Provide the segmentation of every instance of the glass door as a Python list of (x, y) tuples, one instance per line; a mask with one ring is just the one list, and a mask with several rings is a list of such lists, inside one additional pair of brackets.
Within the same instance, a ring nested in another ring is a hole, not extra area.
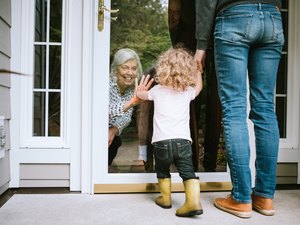
[[(93, 68), (94, 72), (92, 84), (92, 165), (94, 192), (127, 191), (156, 191), (157, 178), (154, 170), (155, 162), (153, 156), (151, 143), (152, 121), (152, 114), (153, 106), (147, 102), (134, 107), (131, 122), (122, 131), (121, 135), (122, 143), (118, 150), (117, 154), (110, 165), (108, 165), (108, 155), (109, 81), (110, 67), (114, 55), (119, 49), (126, 48), (132, 49), (139, 55), (144, 75), (152, 72), (159, 54), (172, 46), (188, 48), (192, 53), (195, 49), (195, 19), (194, 8), (194, 1), (159, 0), (155, 1), (145, 0), (109, 0), (103, 1), (95, 1), (95, 8), (99, 8), (99, 15), (95, 15), (94, 34), (94, 61)], [(203, 185), (207, 189), (230, 189), (230, 179), (226, 164), (226, 151), (223, 144), (220, 107), (216, 108), (207, 108), (217, 104), (208, 104), (207, 95), (212, 93), (216, 95), (217, 91), (205, 88), (199, 96), (191, 103), (190, 112), (190, 121), (191, 135), (193, 140), (194, 168)], [(182, 188), (181, 181), (175, 167), (171, 167), (174, 190)], [(205, 148), (210, 140), (214, 156), (210, 157)], [(206, 168), (202, 165), (205, 160), (216, 165), (210, 168)], [(206, 121), (214, 122), (216, 129), (208, 129)], [(216, 81), (205, 78), (205, 82), (212, 83)], [(145, 146), (145, 151), (141, 152), (140, 145)], [(217, 88), (211, 84), (211, 89)]]

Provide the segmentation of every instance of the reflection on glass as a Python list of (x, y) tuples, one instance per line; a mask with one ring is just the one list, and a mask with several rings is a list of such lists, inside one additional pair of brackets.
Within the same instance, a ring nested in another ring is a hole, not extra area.
[(287, 51), (288, 41), (288, 37), (287, 39), (288, 35), (288, 0), (282, 0), (282, 8), (281, 12), (282, 18), (283, 27), (285, 40), (285, 44), (283, 48), (283, 51)]
[[(149, 1), (138, 2), (133, 0), (128, 1), (116, 0), (111, 0), (111, 7), (120, 9), (117, 21), (113, 21), (111, 24), (111, 57), (118, 49), (125, 48), (130, 48), (136, 51), (140, 57), (144, 72), (145, 71), (152, 67), (158, 56), (161, 52), (167, 49), (171, 46), (168, 29), (167, 12), (167, 8), (165, 2)], [(143, 127), (139, 127), (138, 124), (141, 110), (139, 105), (133, 109), (134, 111), (131, 124), (122, 131), (122, 144), (115, 159), (109, 169), (110, 172), (126, 173), (131, 172), (153, 172), (153, 163), (152, 156), (149, 156), (146, 164), (139, 156), (139, 146), (138, 129), (146, 129)]]
[(40, 45), (36, 45), (35, 48), (35, 62), (34, 81), (34, 88), (45, 88), (46, 82), (46, 46)]
[(276, 94), (287, 94), (287, 73), (286, 75), (287, 67), (287, 54), (283, 54), (281, 58), (280, 63), (278, 69), (277, 79), (276, 86)]
[(34, 131), (33, 136), (45, 136), (45, 93), (43, 92), (35, 92), (34, 95), (34, 115), (33, 113), (34, 128), (33, 126)]
[(287, 105), (287, 101), (286, 97), (276, 97), (276, 112), (278, 123), (280, 135), (280, 138), (286, 138), (286, 121), (287, 111), (286, 113)]
[(34, 87), (33, 92), (34, 104), (33, 127), (33, 136), (60, 136), (61, 94), (61, 81), (62, 75), (61, 71), (62, 57), (61, 53), (62, 49), (62, 0), (35, 0), (35, 33), (34, 54), (35, 58), (34, 73)]
[(36, 0), (35, 9), (35, 41), (38, 42), (46, 42), (47, 32), (47, 0)]
[(61, 42), (62, 24), (62, 0), (51, 0), (50, 3), (50, 42)]
[(282, 17), (283, 29), (284, 33), (285, 43), (283, 47), (283, 52), (286, 52), (287, 51), (288, 43), (288, 11), (282, 11), (281, 13)]
[(60, 93), (58, 92), (50, 92), (49, 95), (49, 110), (48, 117), (49, 115), (48, 122), (48, 136), (60, 136)]
[[(194, 1), (173, 0), (165, 1), (155, 1), (147, 0), (142, 2), (138, 2), (134, 0), (125, 1), (121, 0), (111, 0), (111, 8), (115, 8), (120, 9), (117, 21), (111, 21), (111, 59), (117, 50), (123, 48), (130, 48), (136, 51), (140, 57), (143, 68), (144, 74), (148, 74), (153, 72), (153, 68), (159, 54), (172, 46), (182, 46), (194, 51), (196, 46), (195, 35), (195, 28)], [(109, 173), (137, 173), (154, 172), (155, 164), (153, 157), (151, 141), (152, 133), (152, 126), (153, 104), (150, 102), (145, 102), (134, 108), (131, 124), (122, 131), (122, 144), (112, 164), (109, 168)], [(191, 128), (193, 141), (194, 163), (195, 171), (204, 172), (203, 166), (205, 142), (206, 124), (207, 100), (206, 96), (208, 91), (207, 89), (202, 91), (199, 98), (191, 106)], [(218, 114), (219, 126), (219, 131), (211, 130), (216, 138), (214, 150), (215, 154), (213, 161), (217, 164), (215, 170), (218, 172), (226, 171), (226, 152), (222, 135), (221, 114)], [(146, 146), (147, 151), (143, 151), (142, 145)], [(171, 171), (176, 172), (175, 167), (171, 167)], [(216, 105), (216, 102), (212, 102), (212, 105)]]
[(52, 89), (60, 89), (61, 87), (61, 46), (49, 46), (49, 88)]

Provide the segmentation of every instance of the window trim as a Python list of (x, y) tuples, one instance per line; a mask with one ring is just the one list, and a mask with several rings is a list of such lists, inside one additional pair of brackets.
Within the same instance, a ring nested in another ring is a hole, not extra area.
[[(49, 137), (33, 136), (33, 102), (34, 84), (34, 48), (39, 42), (35, 42), (35, 26), (34, 28), (35, 20), (35, 0), (22, 2), (22, 18), (21, 25), (22, 29), (21, 52), (21, 71), (28, 75), (21, 77), (20, 94), (21, 92), (20, 101), (21, 99), (20, 111), (22, 112), (20, 115), (20, 148), (27, 149), (40, 149), (44, 148), (51, 149), (69, 149), (70, 147), (68, 142), (69, 136), (67, 131), (70, 121), (68, 121), (70, 111), (68, 107), (68, 96), (66, 95), (68, 87), (68, 74), (67, 67), (65, 62), (68, 62), (68, 56), (67, 52), (68, 48), (66, 45), (67, 32), (64, 32), (69, 23), (67, 15), (67, 4), (65, 0), (62, 0), (62, 39), (60, 44), (61, 46), (61, 56), (62, 60), (61, 65), (61, 87), (60, 91), (61, 95), (61, 113), (60, 118), (61, 122), (60, 126), (60, 136), (56, 137), (48, 136)], [(47, 45), (58, 44), (56, 43), (50, 43), (46, 40)]]
[(298, 158), (297, 156), (299, 149), (299, 120), (300, 116), (299, 111), (299, 98), (300, 94), (299, 89), (300, 78), (297, 74), (300, 70), (299, 64), (297, 61), (300, 57), (299, 48), (300, 50), (300, 45), (298, 40), (300, 39), (300, 30), (297, 25), (300, 21), (300, 17), (296, 15), (300, 8), (300, 2), (295, 0), (289, 0), (288, 29), (288, 53), (287, 51), (288, 59), (288, 65), (287, 74), (288, 78), (287, 89), (287, 111), (286, 138), (280, 138), (279, 153), (278, 162), (298, 162)]

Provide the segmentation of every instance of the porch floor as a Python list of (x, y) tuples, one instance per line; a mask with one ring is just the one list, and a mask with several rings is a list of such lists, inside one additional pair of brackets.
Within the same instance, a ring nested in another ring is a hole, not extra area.
[(97, 194), (93, 195), (74, 193), (67, 193), (63, 191), (60, 193), (50, 192), (50, 194), (39, 193), (39, 194), (22, 193), (18, 192), (11, 197), (0, 209), (0, 225), (33, 225), (31, 224), (46, 225), (100, 225), (158, 225), (162, 224), (183, 225), (195, 224), (208, 225), (216, 225), (220, 224), (225, 225), (245, 224), (258, 225), (265, 224), (274, 225), (278, 224), (283, 225), (300, 225), (299, 217), (300, 207), (300, 190), (298, 185), (298, 189), (282, 190), (277, 190), (275, 198), (276, 215), (270, 217), (264, 216), (254, 211), (250, 219), (242, 219), (219, 210), (213, 206), (213, 202), (216, 197), (225, 197), (230, 192), (201, 192), (201, 199), (204, 211), (203, 215), (191, 218), (180, 218), (175, 216), (176, 209), (180, 207), (184, 202), (184, 193), (172, 193), (173, 207), (170, 209), (163, 209), (154, 204), (154, 200), (158, 193), (116, 194)]

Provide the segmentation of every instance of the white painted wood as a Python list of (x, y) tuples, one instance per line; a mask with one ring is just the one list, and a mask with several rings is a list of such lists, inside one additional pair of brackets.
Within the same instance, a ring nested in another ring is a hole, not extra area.
[(4, 116), (6, 118), (10, 118), (10, 89), (1, 85), (0, 86), (0, 94), (1, 98), (0, 105), (0, 116)]
[(276, 183), (279, 184), (296, 184), (297, 180), (297, 178), (295, 177), (277, 177), (276, 179)]
[(30, 75), (26, 76), (20, 76), (12, 78), (12, 109), (14, 110), (12, 121), (12, 137), (14, 141), (11, 154), (11, 167), (12, 179), (10, 183), (10, 187), (19, 187), (20, 175), (20, 164), (25, 163), (65, 163), (70, 164), (70, 190), (77, 191), (81, 189), (81, 111), (82, 47), (82, 0), (73, 1), (67, 0), (63, 0), (63, 16), (62, 57), (62, 63), (61, 106), (61, 137), (32, 137), (32, 95), (33, 73), (34, 19), (34, 0), (23, 1), (19, 0), (12, 0), (12, 42), (15, 43), (12, 49), (12, 61), (11, 66), (12, 70), (21, 72)]
[(70, 165), (68, 164), (42, 164), (38, 163), (40, 164), (20, 164), (20, 180), (38, 180), (36, 179), (45, 180), (69, 180), (70, 176)]
[[(21, 78), (18, 76), (11, 76), (11, 115), (12, 117), (10, 122), (11, 132), (11, 137), (13, 141), (11, 144), (10, 159), (10, 168), (11, 178), (9, 186), (15, 188), (19, 187), (19, 165), (18, 152), (20, 140), (20, 115), (21, 113), (20, 100)], [(22, 19), (21, 14), (22, 10), (22, 5), (20, 0), (11, 0), (12, 16), (11, 14), (12, 19), (11, 36), (11, 42), (14, 43), (11, 47), (12, 56), (11, 61), (11, 70), (21, 72), (21, 56), (20, 52), (21, 46), (20, 36), (22, 31), (22, 22), (21, 24)]]
[(4, 21), (10, 26), (11, 24), (11, 5), (10, 0), (1, 0), (0, 14)]
[[(91, 127), (92, 133), (92, 185), (97, 184), (111, 182), (107, 180), (108, 174), (108, 158), (107, 154), (108, 144), (107, 142), (108, 138), (108, 108), (109, 100), (108, 96), (109, 90), (108, 83), (109, 85), (109, 49), (110, 43), (109, 39), (110, 31), (110, 15), (105, 13), (104, 22), (104, 28), (102, 32), (98, 32), (97, 27), (97, 13), (98, 1), (94, 0), (94, 7), (93, 11), (94, 21), (93, 25), (94, 33), (94, 37), (93, 44), (94, 48), (93, 57), (93, 64), (92, 97), (92, 124), (95, 124)], [(110, 0), (105, 0), (104, 3), (106, 6), (110, 6)]]
[(0, 186), (0, 195), (2, 195), (5, 191), (9, 189), (9, 183), (5, 183), (4, 185)]
[[(10, 187), (20, 187), (20, 163), (70, 163), (70, 180), (69, 184), (71, 190), (80, 190), (84, 193), (93, 193), (93, 185), (105, 183), (151, 183), (156, 182), (156, 174), (109, 174), (107, 166), (107, 152), (108, 94), (110, 15), (105, 13), (104, 31), (98, 33), (97, 26), (97, 13), (98, 1), (74, 1), (66, 0), (64, 5), (65, 15), (63, 26), (66, 32), (63, 42), (64, 49), (62, 54), (65, 59), (63, 70), (65, 78), (62, 84), (63, 107), (62, 112), (64, 119), (62, 123), (62, 138), (46, 138), (30, 137), (26, 131), (30, 130), (32, 125), (29, 121), (32, 111), (31, 92), (27, 92), (32, 86), (32, 76), (12, 76), (12, 86), (11, 90), (12, 108), (11, 131), (12, 136), (11, 151), (11, 178)], [(300, 3), (295, 0), (290, 0), (290, 29), (289, 41), (289, 56), (288, 111), (288, 119), (287, 123), (288, 129), (288, 138), (280, 140), (279, 162), (298, 163), (298, 173), (300, 175), (299, 137), (299, 83), (299, 68), (300, 49), (298, 41), (300, 37), (298, 25), (300, 21), (299, 17)], [(11, 48), (11, 69), (28, 74), (33, 74), (33, 44), (33, 28), (34, 16), (33, 9), (34, 1), (11, 0), (12, 4), (12, 13), (11, 42), (14, 43)], [(229, 173), (197, 173), (202, 182), (216, 182), (229, 181)], [(173, 182), (181, 182), (180, 177), (176, 174), (172, 174)], [(105, 0), (105, 5), (110, 7), (110, 0)], [(54, 185), (50, 181), (46, 181), (47, 185)], [(298, 174), (298, 183), (300, 183), (300, 179)]]
[[(1, 139), (0, 148), (0, 195), (8, 189), (8, 184), (10, 180), (10, 156), (9, 152), (10, 146), (10, 138), (9, 119), (11, 118), (11, 114), (10, 107), (11, 109), (10, 92), (10, 74), (0, 74), (0, 115), (1, 119), (0, 124), (1, 127), (0, 132)], [(11, 43), (10, 33), (11, 17), (10, 4), (10, 0), (2, 0), (0, 4), (0, 65), (0, 69), (10, 69)]]
[[(290, 88), (294, 91), (290, 94), (295, 97), (293, 97), (293, 101), (290, 105), (295, 105), (293, 109), (292, 108), (293, 114), (290, 123), (294, 124), (294, 131), (293, 129), (294, 144), (296, 147), (295, 151), (297, 151), (298, 158), (294, 152), (294, 158), (298, 159), (298, 171), (297, 184), (300, 184), (300, 148), (299, 144), (300, 136), (299, 132), (300, 128), (300, 113), (299, 115), (300, 97), (299, 99), (300, 93), (299, 87), (300, 81), (300, 63), (299, 65), (300, 57), (300, 30), (299, 25), (300, 21), (300, 17), (299, 13), (300, 9), (300, 2), (295, 0), (293, 1), (289, 1), (290, 7), (292, 9), (292, 13), (291, 17), (294, 19), (289, 18), (291, 21), (289, 29), (291, 30), (293, 35), (291, 39), (292, 39), (291, 48), (293, 54), (289, 58), (289, 60), (292, 59), (292, 61), (289, 65), (289, 69), (293, 66), (291, 70), (293, 73), (293, 79), (291, 83), (292, 88)], [(281, 158), (285, 159), (285, 155)], [(290, 45), (289, 48), (290, 50)]]
[[(288, 69), (287, 104), (287, 138), (280, 140), (280, 151), (284, 151), (284, 149), (299, 149), (299, 120), (300, 116), (299, 111), (299, 94), (300, 96), (299, 87), (300, 80), (299, 75), (299, 62), (300, 58), (299, 47), (299, 38), (300, 38), (298, 25), (300, 21), (299, 13), (300, 7), (299, 1), (293, 0), (289, 0), (289, 25), (288, 29), (289, 33), (288, 38)], [(280, 161), (284, 161), (287, 154), (280, 154)]]
[(92, 138), (91, 140), (92, 135), (91, 130), (92, 132), (92, 91), (91, 93), (92, 87), (93, 65), (93, 56), (94, 48), (93, 44), (94, 30), (94, 17), (95, 1), (83, 1), (83, 33), (82, 68), (82, 74), (84, 74), (85, 79), (82, 80), (82, 103), (81, 110), (82, 114), (81, 129), (82, 130), (81, 135), (82, 140), (81, 145), (82, 152), (81, 153), (81, 161), (82, 165), (81, 170), (81, 193), (92, 193), (92, 181), (91, 177), (92, 173), (92, 154), (91, 150)]
[(298, 167), (297, 163), (281, 163), (277, 164), (277, 171), (276, 173), (277, 177), (292, 177), (296, 178), (297, 177)]
[[(92, 151), (93, 169), (92, 173), (93, 177), (93, 184), (113, 184), (122, 183), (126, 184), (139, 183), (157, 183), (156, 173), (138, 173), (109, 174), (107, 165), (108, 155), (107, 157), (108, 145), (107, 141), (108, 135), (108, 110), (109, 100), (108, 96), (109, 72), (109, 57), (110, 35), (110, 17), (109, 13), (105, 13), (104, 22), (104, 29), (102, 32), (98, 32), (97, 27), (97, 13), (94, 13), (94, 27), (95, 31), (94, 40), (94, 60), (92, 90), (93, 90), (92, 115), (93, 124), (92, 129)], [(202, 182), (218, 182), (229, 181), (229, 173), (197, 173)], [(172, 182), (182, 182), (182, 180), (176, 172), (172, 176)], [(104, 3), (108, 8), (110, 5), (110, 0), (105, 0)], [(94, 0), (97, 7), (98, 1)]]
[(11, 53), (10, 46), (10, 27), (5, 20), (0, 20), (0, 38), (1, 42), (0, 43), (0, 51), (5, 54), (8, 56), (6, 57), (10, 57)]
[(289, 0), (289, 24), (288, 31), (289, 29), (288, 50), (288, 87), (287, 92), (288, 99), (287, 106), (287, 139), (280, 139), (280, 147), (279, 151), (278, 162), (294, 162), (298, 163), (298, 172), (297, 183), (300, 184), (300, 157), (299, 142), (300, 118), (299, 109), (300, 103), (299, 99), (300, 93), (299, 87), (300, 81), (299, 73), (300, 69), (299, 60), (300, 62), (300, 30), (298, 25), (300, 22), (300, 17), (299, 13), (300, 9), (300, 2), (295, 0)]
[(63, 132), (64, 141), (70, 148), (70, 191), (77, 191), (81, 190), (81, 121), (82, 117), (81, 112), (81, 100), (82, 96), (81, 83), (85, 78), (85, 74), (82, 74), (82, 2), (84, 1), (78, 0), (75, 1), (71, 0), (65, 1), (64, 7), (66, 11), (65, 23), (66, 29), (64, 43), (66, 47), (65, 52), (65, 70), (66, 78), (63, 83), (65, 92), (64, 107), (66, 117), (63, 121), (66, 128)]
[[(0, 67), (1, 69), (5, 69), (9, 70), (10, 68), (10, 58), (6, 55), (4, 53), (0, 52)], [(9, 74), (1, 74), (0, 79), (0, 85), (6, 87), (10, 87), (11, 85), (11, 75)], [(0, 33), (2, 32), (4, 31), (0, 31)]]
[(9, 160), (10, 162), (9, 158), (9, 154), (5, 154), (5, 157), (0, 159), (0, 187), (4, 186), (4, 185), (10, 181), (10, 175)]
[(20, 180), (20, 185), (21, 189), (23, 187), (69, 187), (70, 185), (70, 181), (68, 180)]

